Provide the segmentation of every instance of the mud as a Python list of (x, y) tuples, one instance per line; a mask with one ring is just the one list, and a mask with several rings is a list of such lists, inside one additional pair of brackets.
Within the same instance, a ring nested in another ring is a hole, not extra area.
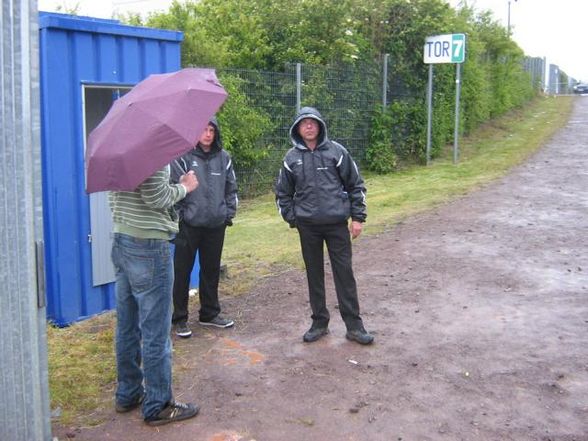
[(78, 440), (327, 441), (417, 441), (440, 440), (587, 441), (588, 431), (588, 97), (579, 97), (569, 124), (525, 164), (485, 188), (425, 214), (413, 217), (377, 236), (363, 237), (354, 244), (354, 262), (364, 322), (377, 338), (374, 346), (366, 347), (344, 340), (345, 330), (337, 310), (330, 271), (327, 267), (329, 309), (331, 313), (330, 335), (313, 344), (302, 343), (302, 335), (310, 323), (304, 273), (292, 270), (264, 280), (250, 293), (237, 298), (222, 297), (224, 312), (237, 320), (234, 330), (206, 330), (193, 323), (194, 337), (173, 342), (181, 355), (174, 358), (175, 388), (178, 400), (198, 402), (202, 407), (199, 417), (154, 429), (143, 424), (138, 411), (123, 415), (108, 410), (103, 424), (94, 428), (53, 427), (55, 437)]

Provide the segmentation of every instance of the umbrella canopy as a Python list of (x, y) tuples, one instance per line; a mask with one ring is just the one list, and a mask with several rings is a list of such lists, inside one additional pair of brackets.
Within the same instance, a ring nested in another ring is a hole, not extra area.
[(226, 99), (227, 93), (219, 82), (213, 69), (187, 68), (171, 73), (151, 75), (131, 89), (127, 94), (115, 101), (108, 113), (100, 123), (89, 135), (86, 153), (86, 193), (109, 190), (128, 191), (133, 190), (152, 174), (195, 146), (205, 127)]

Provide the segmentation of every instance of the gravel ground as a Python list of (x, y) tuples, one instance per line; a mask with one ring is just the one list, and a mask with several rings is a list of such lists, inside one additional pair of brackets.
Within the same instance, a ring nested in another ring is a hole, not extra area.
[(343, 323), (339, 317), (329, 268), (328, 302), (331, 312), (330, 335), (313, 344), (304, 344), (301, 337), (310, 323), (305, 274), (294, 270), (262, 280), (252, 293), (222, 300), (225, 313), (237, 319), (235, 328), (228, 330), (206, 330), (193, 323), (195, 334), (191, 339), (173, 341), (182, 356), (175, 359), (177, 399), (201, 404), (201, 415), (191, 420), (154, 429), (143, 424), (139, 412), (121, 415), (109, 410), (102, 425), (92, 428), (54, 426), (54, 435), (60, 439), (93, 440), (314, 441), (419, 441), (432, 440), (588, 441), (588, 104), (588, 97), (578, 97), (573, 115), (567, 125), (531, 159), (505, 177), (469, 195), (434, 210), (409, 219), (379, 235), (363, 237), (354, 244), (354, 262), (365, 326), (377, 336), (375, 344), (366, 348), (345, 340)]

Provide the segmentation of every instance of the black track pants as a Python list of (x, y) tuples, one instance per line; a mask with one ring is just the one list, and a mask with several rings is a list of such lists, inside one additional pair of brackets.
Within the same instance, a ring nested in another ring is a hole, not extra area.
[(337, 224), (321, 225), (301, 224), (297, 225), (300, 237), (303, 258), (305, 262), (312, 315), (313, 325), (322, 327), (328, 324), (330, 317), (326, 304), (324, 273), (324, 244), (326, 243), (333, 274), (340, 314), (348, 330), (363, 328), (359, 307), (356, 283), (352, 267), (352, 251), (350, 235), (346, 222)]
[(218, 315), (221, 309), (218, 298), (218, 289), (220, 274), (221, 258), (226, 226), (222, 226), (213, 228), (193, 227), (181, 221), (179, 234), (175, 238), (174, 271), (174, 282), (173, 295), (174, 309), (172, 322), (176, 323), (188, 320), (188, 303), (190, 278), (196, 256), (198, 252), (200, 269), (199, 274), (199, 294), (200, 304), (199, 319), (203, 321), (209, 321)]

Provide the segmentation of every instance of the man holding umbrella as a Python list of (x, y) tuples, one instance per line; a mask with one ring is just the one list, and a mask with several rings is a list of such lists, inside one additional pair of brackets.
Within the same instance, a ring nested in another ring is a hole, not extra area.
[(199, 412), (197, 405), (174, 402), (172, 395), (172, 350), (170, 337), (173, 272), (171, 251), (169, 242), (178, 231), (178, 223), (174, 205), (199, 186), (196, 177), (191, 171), (181, 177), (178, 184), (170, 184), (170, 168), (168, 166), (154, 174), (132, 191), (118, 191), (110, 193), (114, 235), (112, 253), (112, 259), (116, 273), (117, 324), (116, 343), (117, 370), (116, 411), (120, 413), (131, 411), (143, 403), (143, 416), (148, 425), (160, 425), (193, 417)]
[(113, 222), (112, 260), (116, 276), (116, 304), (117, 314), (116, 337), (117, 388), (115, 395), (117, 412), (128, 412), (142, 405), (144, 421), (150, 425), (160, 425), (193, 417), (200, 411), (197, 405), (174, 402), (172, 391), (172, 358), (171, 335), (173, 265), (170, 242), (178, 231), (178, 217), (174, 206), (198, 187), (198, 180), (193, 172), (184, 173), (175, 184), (170, 183), (171, 173), (169, 163), (191, 149), (210, 119), (228, 96), (212, 69), (187, 68), (174, 72), (149, 75), (126, 94), (115, 101), (106, 116), (90, 133), (86, 153), (86, 192), (91, 193), (110, 190), (109, 198)]

